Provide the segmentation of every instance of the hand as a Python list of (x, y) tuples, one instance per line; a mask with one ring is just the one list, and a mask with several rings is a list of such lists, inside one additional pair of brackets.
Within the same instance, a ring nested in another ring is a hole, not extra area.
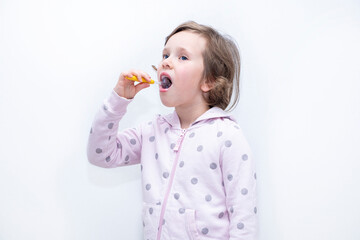
[(118, 81), (114, 89), (115, 92), (120, 96), (128, 99), (132, 99), (138, 92), (145, 88), (149, 87), (151, 85), (148, 83), (137, 83), (133, 81), (127, 79), (124, 77), (130, 77), (135, 76), (139, 79), (143, 78), (150, 82), (151, 78), (147, 73), (141, 71), (135, 70), (130, 70), (132, 71), (123, 72), (121, 73)]

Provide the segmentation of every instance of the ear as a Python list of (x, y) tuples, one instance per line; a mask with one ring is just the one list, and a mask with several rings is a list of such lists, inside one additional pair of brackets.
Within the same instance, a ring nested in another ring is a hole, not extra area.
[(200, 87), (202, 91), (206, 93), (206, 92), (210, 91), (213, 87), (213, 83), (211, 83), (205, 79), (204, 78), (203, 82), (202, 82)]

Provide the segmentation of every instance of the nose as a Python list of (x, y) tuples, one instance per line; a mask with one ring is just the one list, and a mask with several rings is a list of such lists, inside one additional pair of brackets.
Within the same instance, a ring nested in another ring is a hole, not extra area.
[(162, 64), (162, 68), (166, 68), (171, 69), (173, 67), (172, 62), (170, 59), (170, 57), (167, 57), (169, 58), (163, 59), (161, 66)]

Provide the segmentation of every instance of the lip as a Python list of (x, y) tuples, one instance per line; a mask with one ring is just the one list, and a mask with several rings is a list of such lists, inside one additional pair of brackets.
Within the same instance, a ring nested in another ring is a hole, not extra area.
[[(172, 82), (172, 80), (171, 76), (167, 73), (166, 72), (162, 72), (159, 77), (160, 83), (162, 78), (162, 77), (166, 77), (170, 79)], [(166, 92), (170, 89), (172, 85), (168, 88), (163, 88), (161, 84), (159, 86), (160, 92)]]

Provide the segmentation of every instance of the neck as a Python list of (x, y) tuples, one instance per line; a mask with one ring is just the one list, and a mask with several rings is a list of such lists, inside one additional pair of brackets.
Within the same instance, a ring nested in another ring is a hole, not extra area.
[(210, 108), (206, 105), (200, 104), (198, 105), (186, 107), (179, 107), (175, 108), (175, 110), (180, 120), (181, 127), (182, 129), (186, 129), (199, 117), (209, 109)]

